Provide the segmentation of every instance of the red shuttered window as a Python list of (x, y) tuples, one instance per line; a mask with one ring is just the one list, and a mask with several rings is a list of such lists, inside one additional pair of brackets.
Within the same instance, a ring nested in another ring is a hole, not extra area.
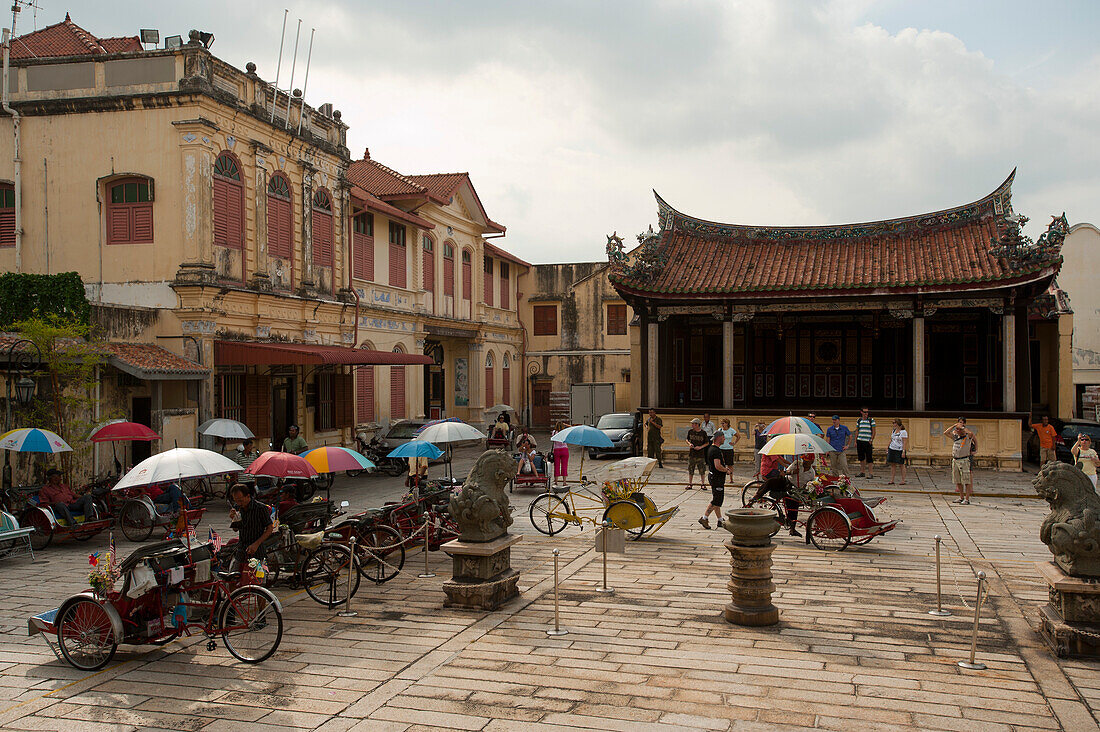
[(214, 240), (215, 245), (236, 249), (244, 249), (244, 189), (239, 165), (231, 154), (223, 152), (215, 161), (214, 170), (213, 206)]
[(494, 306), (494, 266), (492, 257), (485, 256), (484, 261), (484, 303), (490, 306)]
[(389, 284), (394, 287), (407, 288), (407, 280), (406, 235), (407, 230), (404, 225), (390, 222), (389, 227)]
[(267, 210), (268, 250), (270, 255), (289, 262), (293, 260), (293, 219), (291, 193), (288, 180), (282, 174), (274, 174), (269, 182), (267, 193)]
[(371, 422), (375, 420), (374, 366), (365, 366), (356, 370), (357, 404), (357, 422)]
[(0, 186), (0, 247), (15, 247), (15, 207), (13, 186), (5, 184)]
[(533, 335), (538, 336), (552, 336), (557, 335), (557, 305), (535, 305), (533, 308)]
[[(153, 243), (152, 187), (149, 179), (131, 178), (110, 183), (107, 193), (106, 218), (107, 244), (124, 244)], [(5, 240), (6, 228), (0, 231), (0, 246), (14, 246), (14, 192), (7, 188), (2, 194), (11, 196), (11, 245)], [(0, 218), (0, 227), (6, 227), (6, 223)]]
[(469, 302), (472, 298), (472, 253), (467, 249), (462, 250), (462, 269), (463, 299)]
[(500, 284), (500, 307), (503, 309), (510, 309), (510, 276), (508, 263), (502, 261), (499, 266)]
[(607, 335), (625, 335), (627, 332), (627, 306), (624, 304), (609, 304), (607, 307)]
[(510, 404), (511, 390), (510, 379), (511, 381), (510, 358), (506, 353), (502, 363), (502, 398), (501, 400), (503, 404)]
[(432, 312), (434, 312), (435, 306), (435, 273), (434, 242), (430, 237), (424, 236), (422, 240), (422, 259), (423, 281), (423, 289), (431, 294), (429, 298)]
[(405, 366), (392, 366), (390, 369), (390, 392), (391, 419), (401, 419), (405, 418)]
[(361, 213), (353, 218), (353, 277), (373, 282), (374, 276), (374, 244), (373, 233), (374, 223), (372, 213)]
[(334, 240), (332, 202), (327, 190), (321, 188), (314, 193), (312, 201), (312, 236), (313, 250), (312, 261), (315, 266), (332, 267), (334, 262)]
[(491, 353), (487, 355), (485, 367), (485, 399), (484, 403), (488, 407), (495, 404), (494, 373), (494, 367), (492, 355)]
[(455, 274), (454, 251), (453, 245), (446, 241), (443, 246), (444, 268), (444, 296), (448, 296), (453, 297), (455, 293)]

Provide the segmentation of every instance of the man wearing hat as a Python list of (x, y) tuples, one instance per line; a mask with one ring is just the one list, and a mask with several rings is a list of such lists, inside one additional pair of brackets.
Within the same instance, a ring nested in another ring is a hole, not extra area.
[(835, 414), (832, 417), (832, 425), (826, 430), (826, 439), (836, 452), (829, 453), (829, 463), (831, 472), (835, 475), (847, 475), (849, 471), (846, 456), (846, 450), (850, 447), (851, 439), (851, 431), (845, 425), (841, 424), (839, 415)]
[(688, 462), (689, 482), (685, 489), (689, 490), (693, 487), (694, 475), (698, 471), (700, 479), (700, 490), (706, 490), (706, 474), (707, 470), (706, 461), (706, 452), (710, 444), (710, 439), (705, 431), (701, 427), (701, 420), (695, 417), (691, 422), (691, 426), (687, 434), (687, 443), (689, 447)]
[(73, 512), (82, 513), (87, 520), (96, 517), (92, 495), (88, 494), (77, 497), (70, 488), (61, 481), (61, 472), (55, 468), (50, 468), (46, 473), (46, 484), (39, 490), (38, 495), (40, 504), (51, 507), (57, 517), (65, 520), (69, 526), (74, 526)]

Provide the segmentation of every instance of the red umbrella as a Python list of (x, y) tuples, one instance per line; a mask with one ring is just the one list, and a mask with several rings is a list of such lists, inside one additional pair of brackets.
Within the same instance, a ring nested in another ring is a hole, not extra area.
[(245, 470), (246, 474), (282, 478), (308, 478), (318, 474), (316, 469), (300, 456), (290, 453), (268, 451), (263, 453)]
[(91, 442), (147, 441), (160, 439), (160, 435), (146, 426), (138, 423), (125, 421), (115, 421), (107, 424), (95, 430), (90, 437)]

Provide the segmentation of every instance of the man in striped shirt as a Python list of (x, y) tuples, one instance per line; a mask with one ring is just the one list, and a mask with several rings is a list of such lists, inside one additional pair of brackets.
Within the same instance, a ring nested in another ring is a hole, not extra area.
[(857, 430), (856, 444), (857, 448), (857, 455), (860, 467), (857, 477), (873, 478), (873, 456), (872, 445), (875, 434), (875, 421), (869, 414), (869, 408), (863, 407), (856, 424)]

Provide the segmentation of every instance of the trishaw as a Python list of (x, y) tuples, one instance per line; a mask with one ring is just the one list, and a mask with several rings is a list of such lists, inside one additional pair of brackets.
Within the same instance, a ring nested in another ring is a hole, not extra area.
[[(550, 463), (543, 453), (537, 451), (532, 454), (532, 464), (533, 472), (528, 473), (518, 472), (514, 478), (508, 483), (509, 492), (514, 492), (515, 487), (534, 487), (544, 492), (550, 492)], [(513, 457), (519, 466), (523, 457), (522, 453), (513, 453)]]
[[(85, 541), (112, 527), (114, 520), (110, 515), (101, 515), (97, 512), (90, 516), (78, 513), (73, 514), (74, 524), (70, 526), (65, 518), (56, 515), (52, 507), (39, 505), (37, 496), (38, 486), (15, 486), (5, 495), (5, 501), (13, 514), (19, 515), (19, 525), (32, 529), (29, 539), (33, 548), (40, 551), (49, 546), (52, 541), (72, 538), (78, 541)], [(22, 504), (21, 511), (17, 505)]]
[[(178, 637), (200, 632), (208, 638), (207, 650), (215, 650), (218, 636), (232, 655), (248, 664), (264, 661), (276, 651), (282, 638), (283, 622), (280, 602), (268, 589), (252, 584), (247, 572), (242, 575), (221, 573), (211, 567), (212, 550), (208, 543), (187, 547), (178, 539), (143, 546), (116, 567), (122, 588), (115, 590), (112, 581), (96, 590), (91, 589), (69, 597), (56, 608), (28, 619), (28, 635), (42, 634), (55, 655), (82, 671), (95, 671), (110, 662), (119, 644), (162, 645)], [(114, 562), (109, 555), (104, 561)]]
[[(768, 484), (764, 481), (754, 480), (745, 485), (742, 494), (742, 504), (747, 507), (758, 507), (776, 511), (780, 527), (788, 525), (787, 501), (798, 502), (798, 524), (805, 527), (805, 541), (824, 551), (842, 551), (850, 545), (863, 545), (895, 528), (899, 520), (879, 521), (871, 510), (884, 502), (885, 498), (863, 500), (846, 476), (820, 475), (804, 487), (796, 487), (787, 477), (772, 479), (787, 481), (786, 488), (779, 484), (757, 499), (756, 494)], [(777, 497), (784, 492), (786, 497)]]
[[(104, 503), (110, 515), (117, 516), (118, 524), (126, 538), (134, 542), (141, 542), (149, 539), (156, 527), (163, 527), (165, 534), (164, 538), (178, 526), (180, 514), (156, 503), (147, 493), (144, 486), (131, 488), (112, 488), (107, 492)], [(187, 496), (183, 494), (181, 510), (188, 526), (193, 527), (199, 523), (206, 510), (202, 507), (194, 507)]]
[(556, 485), (551, 491), (537, 497), (530, 506), (529, 513), (533, 526), (542, 533), (554, 535), (572, 523), (582, 528), (585, 522), (595, 525), (606, 522), (625, 531), (632, 539), (637, 540), (648, 532), (655, 533), (679, 511), (678, 507), (661, 510), (642, 491), (657, 460), (646, 458), (630, 458), (613, 464), (602, 471), (605, 479), (597, 493), (598, 482), (582, 479), (579, 491)]
[(405, 547), (412, 548), (423, 545), (422, 528), (427, 534), (428, 546), (431, 551), (437, 551), (442, 544), (458, 537), (461, 531), (449, 513), (449, 502), (455, 486), (450, 482), (442, 484), (432, 481), (422, 490), (417, 491), (418, 495), (411, 493), (404, 496), (402, 501), (397, 503), (387, 503), (383, 507), (369, 510), (358, 516), (378, 521), (395, 529), (402, 538)]

